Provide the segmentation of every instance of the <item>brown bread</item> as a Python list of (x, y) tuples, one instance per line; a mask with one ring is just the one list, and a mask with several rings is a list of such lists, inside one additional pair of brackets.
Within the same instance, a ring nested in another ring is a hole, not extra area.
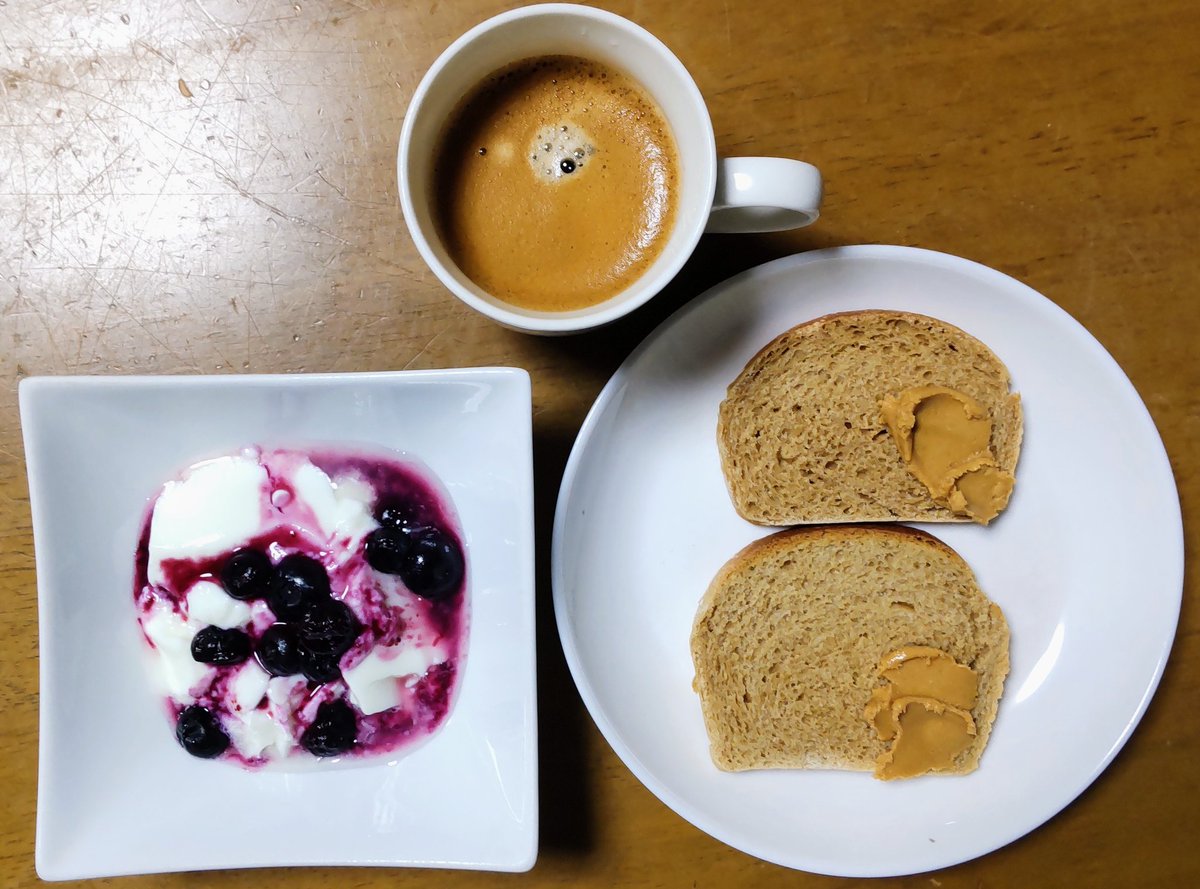
[(971, 714), (978, 730), (973, 744), (959, 756), (951, 773), (974, 771), (987, 742), (1009, 666), (1009, 632), (1002, 611), (981, 592), (968, 565), (951, 548), (925, 532), (901, 526), (842, 525), (784, 530), (752, 543), (731, 559), (716, 576), (700, 604), (691, 635), (695, 690), (700, 698), (713, 760), (720, 769), (811, 768), (870, 770), (886, 747), (862, 716), (875, 686), (880, 657), (906, 645), (938, 648), (979, 674), (979, 693)]
[(871, 310), (828, 315), (787, 330), (757, 353), (730, 387), (719, 411), (717, 438), (723, 472), (735, 508), (746, 520), (765, 525), (883, 521), (955, 522), (968, 520), (935, 503), (927, 488), (909, 473), (879, 414), (883, 398), (917, 386), (940, 385), (965, 393), (989, 410), (994, 424), (991, 446), (1000, 468), (1014, 475), (1022, 439), (1022, 415), (1019, 396), (1010, 392), (1010, 375), (1001, 361), (981, 342), (946, 322), (910, 313)]

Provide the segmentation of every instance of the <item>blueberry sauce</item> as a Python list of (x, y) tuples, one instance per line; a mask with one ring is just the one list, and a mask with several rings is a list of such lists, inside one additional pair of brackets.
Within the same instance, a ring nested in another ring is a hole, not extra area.
[[(176, 738), (189, 753), (254, 768), (273, 762), (319, 762), (400, 753), (434, 734), (452, 710), (467, 647), (469, 561), (456, 515), (439, 481), (424, 466), (367, 451), (249, 449), (190, 467), (156, 494), (147, 511), (135, 556), (134, 603)], [(209, 501), (196, 473), (222, 461), (235, 468), (215, 485), (228, 500)], [(159, 505), (189, 485), (186, 510)], [(380, 559), (366, 543), (381, 531), (389, 540)]]

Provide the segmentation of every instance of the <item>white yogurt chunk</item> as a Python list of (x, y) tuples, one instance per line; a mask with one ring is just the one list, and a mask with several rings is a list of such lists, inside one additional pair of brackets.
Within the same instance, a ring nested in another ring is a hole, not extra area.
[(293, 473), (293, 486), (300, 499), (306, 503), (311, 510), (327, 539), (344, 538), (354, 541), (362, 538), (377, 526), (370, 512), (372, 497), (370, 488), (358, 480), (351, 478), (340, 478), (336, 483), (322, 470), (310, 462), (305, 462)]
[(398, 706), (402, 702), (402, 679), (409, 680), (403, 684), (411, 684), (425, 674), (429, 668), (446, 660), (446, 655), (440, 646), (403, 645), (376, 648), (355, 666), (342, 671), (352, 701), (366, 716)]
[(361, 480), (351, 477), (339, 477), (335, 482), (335, 493), (338, 503), (338, 516), (336, 530), (339, 535), (349, 538), (351, 542), (351, 549), (355, 548), (354, 542), (364, 537), (379, 526), (372, 514), (371, 507), (374, 501), (374, 495), (371, 487)]
[(187, 704), (194, 701), (190, 691), (207, 678), (210, 668), (206, 665), (195, 661), (191, 654), (190, 646), (197, 629), (183, 620), (168, 606), (157, 606), (142, 618), (142, 625), (146, 636), (154, 646), (159, 668), (158, 675), (167, 694), (177, 701)]
[(154, 507), (148, 547), (149, 555), (148, 576), (151, 583), (161, 584), (166, 581), (161, 566), (163, 559), (196, 559), (214, 556), (238, 547), (261, 530), (263, 515), (263, 501), (267, 473), (256, 457), (239, 455), (219, 458), (194, 466), (185, 478), (166, 484)]
[(245, 662), (234, 678), (231, 684), (235, 708), (241, 711), (252, 711), (257, 707), (267, 692), (270, 675), (260, 667), (256, 661), (251, 658)]
[(196, 623), (214, 625), (223, 629), (228, 629), (245, 625), (250, 620), (251, 610), (249, 605), (228, 595), (220, 585), (210, 581), (199, 581), (192, 586), (186, 598), (189, 620)]
[[(240, 669), (230, 684), (234, 716), (226, 726), (235, 745), (240, 753), (249, 758), (259, 757), (270, 748), (270, 756), (286, 756), (294, 745), (286, 717), (271, 706), (275, 702), (270, 693), (273, 685), (280, 681), (273, 678), (254, 661), (249, 659)], [(265, 696), (268, 701), (267, 709), (257, 709)], [(292, 679), (286, 679), (289, 690)]]
[(306, 680), (299, 677), (271, 677), (268, 683), (267, 692), (268, 701), (271, 705), (282, 707), (290, 707), (292, 703), (292, 697), (306, 686)]
[(281, 752), (285, 753), (294, 745), (290, 735), (295, 729), (295, 720), (294, 715), (307, 695), (307, 683), (302, 677), (271, 677), (268, 683), (266, 695), (267, 699), (266, 711), (270, 718), (288, 734), (288, 749)]
[(269, 747), (280, 756), (286, 756), (295, 744), (288, 731), (263, 710), (253, 710), (236, 719), (226, 720), (226, 727), (234, 744), (240, 753), (248, 758), (260, 757)]

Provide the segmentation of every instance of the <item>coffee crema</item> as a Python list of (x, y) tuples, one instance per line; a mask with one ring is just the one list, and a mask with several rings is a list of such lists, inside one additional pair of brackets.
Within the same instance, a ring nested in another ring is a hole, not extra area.
[(443, 133), (435, 157), (435, 221), (450, 257), (475, 284), (500, 300), (532, 310), (563, 311), (593, 306), (623, 291), (645, 273), (660, 253), (673, 227), (679, 174), (675, 141), (662, 112), (637, 83), (614, 68), (576, 56), (545, 56), (519, 61), (494, 73), (458, 105)]

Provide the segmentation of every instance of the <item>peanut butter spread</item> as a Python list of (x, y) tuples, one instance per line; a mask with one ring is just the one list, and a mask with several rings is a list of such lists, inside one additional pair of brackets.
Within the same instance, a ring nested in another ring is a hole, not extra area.
[(935, 502), (985, 525), (1005, 507), (1014, 485), (1013, 476), (999, 467), (990, 447), (993, 423), (989, 413), (974, 399), (958, 391), (940, 386), (922, 386), (903, 391), (898, 396), (885, 398), (881, 405), (882, 420), (888, 428), (910, 473), (927, 487)]
[(922, 646), (908, 646), (889, 653), (880, 661), (878, 674), (885, 684), (875, 688), (863, 716), (875, 729), (881, 740), (892, 741), (891, 747), (877, 759), (875, 777), (885, 780), (910, 777), (951, 768), (956, 757), (969, 747), (977, 731), (970, 713), (977, 698), (978, 675), (940, 650)]
[(892, 706), (899, 726), (897, 736), (890, 749), (877, 760), (874, 776), (880, 779), (887, 780), (913, 777), (950, 768), (956, 757), (971, 745), (976, 731), (973, 719), (968, 712), (926, 698), (900, 698)]

